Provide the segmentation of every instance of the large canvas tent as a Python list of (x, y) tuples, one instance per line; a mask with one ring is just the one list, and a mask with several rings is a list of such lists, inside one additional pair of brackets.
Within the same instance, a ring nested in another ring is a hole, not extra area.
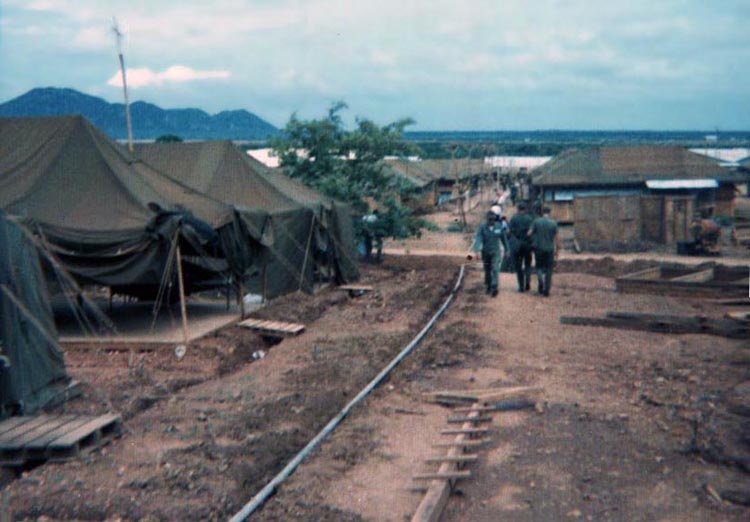
[(64, 390), (70, 381), (65, 370), (63, 354), (57, 343), (57, 333), (36, 247), (18, 225), (10, 221), (0, 211), (0, 353), (9, 364), (2, 364), (0, 371), (0, 419), (12, 414), (32, 413), (42, 407)]
[[(0, 118), (0, 209), (17, 216), (33, 230), (69, 272), (82, 282), (100, 284), (130, 294), (152, 294), (164, 282), (163, 277), (175, 245), (181, 245), (185, 255), (183, 265), (187, 291), (214, 282), (225, 282), (229, 273), (238, 278), (256, 269), (253, 264), (260, 246), (232, 206), (213, 199), (173, 180), (139, 160), (79, 115), (43, 118)], [(254, 237), (262, 237), (262, 223), (256, 222), (261, 231)]]
[(266, 239), (260, 274), (250, 287), (268, 297), (295, 290), (313, 291), (315, 272), (321, 263), (332, 263), (334, 275), (339, 282), (349, 282), (359, 276), (353, 259), (354, 243), (351, 216), (347, 206), (330, 201), (307, 187), (292, 180), (280, 173), (274, 173), (249, 157), (229, 141), (143, 144), (137, 147), (137, 154), (148, 164), (171, 177), (211, 197), (235, 206), (251, 230), (256, 229), (259, 221), (263, 221)]

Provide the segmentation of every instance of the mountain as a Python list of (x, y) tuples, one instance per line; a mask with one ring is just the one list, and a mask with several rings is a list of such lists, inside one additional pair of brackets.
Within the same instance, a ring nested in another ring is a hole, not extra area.
[[(150, 140), (166, 134), (172, 134), (188, 140), (211, 139), (261, 140), (280, 133), (277, 128), (254, 114), (244, 110), (223, 111), (213, 116), (199, 109), (164, 109), (149, 103), (139, 101), (130, 104), (134, 140)], [(127, 131), (124, 104), (110, 103), (100, 98), (88, 95), (72, 89), (71, 88), (36, 88), (14, 99), (0, 104), (0, 117), (15, 117), (81, 114), (104, 132), (116, 139), (127, 139)]]

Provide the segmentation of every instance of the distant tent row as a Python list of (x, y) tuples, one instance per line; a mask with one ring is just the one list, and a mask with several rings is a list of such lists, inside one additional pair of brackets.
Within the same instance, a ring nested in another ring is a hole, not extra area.
[(299, 289), (311, 292), (317, 263), (330, 252), (332, 277), (341, 282), (351, 281), (359, 275), (352, 259), (354, 249), (351, 220), (346, 208), (319, 196), (276, 174), (254, 172), (250, 160), (229, 142), (152, 145), (132, 154), (78, 115), (46, 118), (0, 118), (0, 209), (18, 217), (80, 282), (108, 286), (120, 293), (152, 297), (163, 284), (173, 262), (176, 246), (181, 249), (187, 291), (240, 282), (270, 298)]
[(47, 291), (36, 247), (22, 229), (0, 212), (0, 356), (4, 357), (0, 363), (0, 419), (15, 414), (32, 413), (51, 401), (66, 388), (70, 381), (65, 370), (63, 354), (57, 342), (57, 334)]

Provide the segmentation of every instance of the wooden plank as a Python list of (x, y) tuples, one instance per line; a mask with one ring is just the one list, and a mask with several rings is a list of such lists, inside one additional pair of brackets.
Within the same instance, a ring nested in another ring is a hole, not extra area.
[[(442, 479), (433, 480), (413, 516), (411, 522), (438, 522), (442, 512), (448, 500), (453, 484), (458, 477), (450, 479)], [(446, 457), (456, 457), (462, 455), (465, 447), (485, 442), (481, 440), (467, 441), (467, 435), (462, 433), (457, 435), (448, 445), (437, 445), (441, 447), (449, 447)], [(437, 473), (438, 476), (458, 473), (459, 462), (446, 462), (441, 463)], [(469, 422), (462, 424), (462, 428), (470, 428), (472, 424)], [(470, 412), (469, 416), (478, 417), (480, 412)]]
[(750, 312), (744, 311), (734, 311), (726, 314), (726, 318), (742, 322), (750, 322)]
[(695, 282), (693, 283), (706, 282), (711, 281), (714, 277), (714, 268), (709, 269), (671, 278), (668, 280), (671, 282)]
[(635, 279), (631, 280), (624, 278), (616, 278), (615, 282), (616, 290), (621, 293), (642, 293), (689, 297), (696, 298), (710, 298), (714, 299), (743, 298), (747, 297), (747, 281), (741, 284), (722, 282), (690, 283), (688, 282)]
[(661, 267), (653, 267), (625, 275), (617, 279), (655, 279), (661, 276)]
[(479, 405), (474, 408), (461, 407), (455, 408), (451, 411), (454, 413), (467, 413), (472, 411), (485, 412), (493, 412), (498, 411), (497, 406), (479, 406)]
[[(5, 438), (0, 444), (0, 462), (4, 465), (19, 465), (25, 462), (39, 457), (38, 455), (32, 456), (27, 450), (27, 442), (41, 436), (54, 430), (60, 426), (66, 424), (69, 419), (65, 418), (42, 416), (37, 416), (34, 422), (23, 424), (27, 429), (22, 431), (10, 432), (15, 434), (15, 436)], [(35, 426), (30, 429), (30, 425)]]
[(678, 316), (657, 316), (649, 318), (647, 313), (642, 317), (628, 317), (625, 313), (621, 316), (601, 318), (591, 317), (563, 316), (560, 319), (561, 324), (584, 326), (594, 326), (645, 331), (657, 333), (684, 334), (701, 334), (721, 336), (730, 338), (743, 339), (750, 336), (750, 325), (742, 322), (729, 319), (721, 319), (707, 318), (698, 316), (682, 318)]
[(3, 434), (11, 430), (16, 428), (20, 425), (30, 421), (35, 417), (23, 416), (16, 416), (0, 421), (0, 440)]
[(456, 441), (437, 443), (431, 445), (436, 448), (466, 447), (473, 447), (483, 445), (489, 442), (489, 439), (466, 439), (456, 442)]
[(461, 455), (449, 455), (430, 457), (426, 459), (426, 462), (431, 463), (453, 462), (460, 463), (469, 462), (473, 462), (478, 460), (479, 456), (478, 454), (463, 454)]
[(455, 470), (457, 471), (431, 473), (416, 475), (412, 478), (415, 480), (454, 480), (467, 478), (471, 478), (471, 471), (467, 470)]
[(492, 417), (478, 417), (474, 418), (470, 417), (458, 417), (456, 418), (450, 418), (446, 421), (449, 423), (462, 423), (466, 422), (481, 423), (488, 423), (493, 421)]
[(542, 390), (538, 387), (521, 386), (519, 387), (491, 388), (472, 390), (440, 390), (423, 394), (424, 399), (432, 402), (444, 400), (453, 401), (473, 402), (499, 400), (506, 398), (512, 398), (524, 394), (537, 392)]
[(37, 438), (41, 437), (50, 432), (55, 430), (59, 427), (65, 425), (76, 417), (69, 414), (69, 416), (39, 416), (44, 421), (37, 425), (32, 429), (26, 431), (11, 439), (4, 439), (0, 445), (3, 450), (7, 448), (18, 448)]
[(89, 432), (99, 430), (114, 423), (119, 423), (121, 428), (121, 417), (117, 414), (108, 414), (93, 418), (88, 422), (63, 436), (50, 442), (51, 447), (67, 445), (74, 443), (80, 438)]
[(41, 416), (35, 416), (30, 418), (27, 422), (20, 424), (4, 433), (0, 437), (0, 446), (6, 443), (13, 441), (16, 437), (21, 436), (25, 433), (32, 430), (46, 422), (46, 418)]
[[(91, 417), (83, 416), (67, 415), (69, 416), (58, 416), (59, 423), (57, 427), (32, 439), (25, 439), (18, 449), (19, 453), (23, 455), (23, 462), (45, 460), (49, 458), (47, 451), (47, 446), (49, 442), (82, 425), (92, 418)], [(30, 438), (33, 434), (27, 434)]]
[(440, 433), (442, 435), (452, 435), (465, 434), (469, 435), (484, 434), (491, 430), (487, 428), (459, 428), (457, 429), (449, 429), (441, 430)]
[(290, 323), (258, 319), (248, 319), (239, 323), (239, 326), (250, 329), (259, 330), (261, 334), (265, 333), (274, 334), (286, 334), (297, 335), (305, 330), (305, 325), (296, 323)]
[(337, 287), (340, 290), (345, 291), (366, 292), (374, 290), (374, 287), (369, 285), (341, 285)]
[(41, 447), (45, 448), (51, 442), (59, 438), (69, 432), (74, 430), (90, 421), (92, 417), (90, 416), (73, 416), (57, 428), (49, 432), (34, 439), (28, 441), (25, 445), (32, 447)]

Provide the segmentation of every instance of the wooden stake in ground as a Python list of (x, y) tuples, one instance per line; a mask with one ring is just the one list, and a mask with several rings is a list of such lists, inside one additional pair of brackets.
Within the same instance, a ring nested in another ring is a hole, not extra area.
[(176, 248), (176, 253), (178, 276), (178, 283), (180, 298), (182, 324), (183, 338), (183, 342), (187, 347), (188, 341), (188, 328), (184, 284), (182, 266), (181, 255), (179, 243)]

